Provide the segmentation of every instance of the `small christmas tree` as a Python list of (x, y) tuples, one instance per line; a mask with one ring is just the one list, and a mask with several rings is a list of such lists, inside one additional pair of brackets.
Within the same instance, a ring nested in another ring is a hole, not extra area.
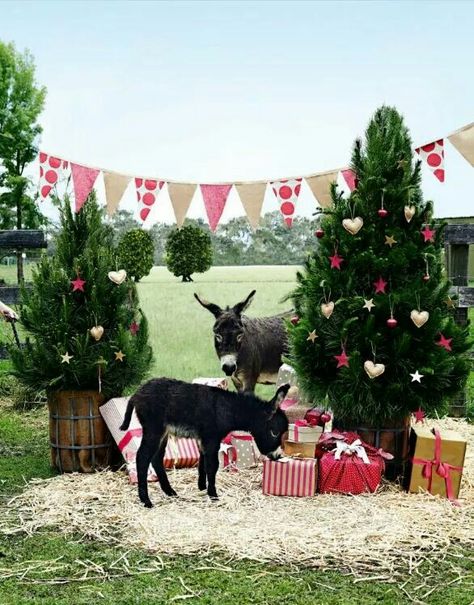
[(139, 308), (135, 284), (120, 271), (110, 229), (104, 225), (93, 193), (79, 212), (73, 215), (68, 198), (61, 205), (61, 229), (56, 242), (56, 254), (52, 257), (44, 255), (33, 273), (32, 291), (22, 290), (21, 320), (31, 338), (22, 350), (10, 348), (16, 376), (28, 386), (49, 391), (92, 389), (102, 391), (106, 397), (121, 395), (125, 388), (136, 384), (144, 377), (151, 363), (152, 352), (148, 342), (147, 320)]
[(324, 213), (317, 235), (319, 244), (298, 276), (298, 285), (293, 295), (299, 322), (291, 326), (292, 360), (303, 388), (310, 400), (319, 403), (326, 401), (338, 419), (349, 425), (364, 423), (369, 426), (379, 426), (406, 418), (412, 411), (423, 410), (427, 415), (443, 410), (443, 406), (465, 383), (469, 370), (467, 330), (455, 325), (453, 318), (454, 301), (449, 296), (449, 284), (444, 274), (442, 254), (442, 225), (433, 220), (431, 203), (423, 203), (420, 185), (420, 163), (413, 164), (411, 140), (403, 119), (394, 108), (382, 107), (376, 112), (367, 129), (364, 143), (356, 141), (352, 158), (356, 187), (347, 200), (333, 184), (332, 190), (333, 207)]

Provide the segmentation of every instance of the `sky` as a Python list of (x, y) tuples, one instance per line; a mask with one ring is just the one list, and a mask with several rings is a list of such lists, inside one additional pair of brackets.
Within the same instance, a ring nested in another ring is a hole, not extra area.
[[(18, 49), (28, 48), (36, 58), (38, 82), (47, 86), (48, 92), (42, 123), (41, 149), (84, 164), (140, 176), (206, 183), (237, 180), (270, 179), (309, 174), (348, 165), (354, 139), (362, 134), (374, 110), (383, 103), (396, 106), (404, 115), (415, 146), (441, 138), (474, 120), (473, 36), (474, 2), (269, 2), (92, 2), (38, 2), (0, 2), (0, 40), (14, 41)], [(436, 216), (474, 216), (473, 167), (446, 141), (446, 182), (441, 185), (427, 168), (422, 169), (425, 198), (434, 200)], [(166, 190), (155, 205), (153, 220), (171, 221), (173, 215)], [(303, 186), (296, 214), (312, 215), (316, 201)], [(244, 213), (235, 191), (231, 193), (222, 220)], [(138, 202), (130, 185), (120, 207), (135, 210)], [(202, 200), (197, 193), (188, 216), (205, 216)], [(279, 207), (269, 187), (265, 196), (264, 212)], [(103, 201), (103, 184), (98, 183), (99, 198)]]

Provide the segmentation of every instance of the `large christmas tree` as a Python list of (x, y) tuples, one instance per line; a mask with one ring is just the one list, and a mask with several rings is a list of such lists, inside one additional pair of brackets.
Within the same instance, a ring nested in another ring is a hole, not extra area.
[(411, 412), (421, 409), (428, 415), (442, 411), (444, 405), (465, 383), (470, 367), (467, 352), (470, 346), (467, 330), (456, 325), (453, 318), (454, 301), (449, 296), (449, 285), (443, 268), (442, 247), (443, 225), (434, 221), (432, 203), (422, 201), (420, 163), (413, 163), (411, 138), (400, 114), (394, 108), (382, 107), (376, 112), (367, 129), (364, 142), (357, 140), (353, 150), (351, 167), (355, 174), (356, 188), (346, 200), (334, 184), (332, 188), (333, 207), (323, 213), (317, 247), (298, 276), (298, 285), (293, 297), (300, 323), (290, 327), (292, 363), (296, 368), (303, 389), (311, 401), (320, 404), (326, 402), (333, 410), (336, 418), (348, 424), (361, 423), (376, 426), (402, 420)]
[(121, 395), (125, 388), (137, 384), (146, 374), (151, 362), (152, 354), (148, 341), (147, 321), (138, 306), (136, 286), (121, 270), (111, 230), (104, 225), (93, 193), (77, 214), (73, 213), (68, 198), (61, 205), (61, 229), (57, 238), (55, 256), (43, 256), (33, 274), (33, 285), (31, 291), (23, 289), (20, 318), (30, 337), (28, 344), (22, 349), (10, 348), (16, 375), (24, 383), (36, 389), (58, 390), (101, 390), (106, 397)]

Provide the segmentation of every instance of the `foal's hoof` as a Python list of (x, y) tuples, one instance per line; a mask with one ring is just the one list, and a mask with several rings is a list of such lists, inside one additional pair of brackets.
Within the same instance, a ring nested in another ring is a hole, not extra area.
[(209, 498), (211, 501), (212, 502), (217, 502), (219, 501), (219, 497), (216, 495), (212, 495), (214, 496), (209, 496)]
[(152, 508), (153, 506), (152, 502), (150, 500), (143, 502), (144, 506), (144, 507), (148, 508)]
[(166, 492), (166, 495), (169, 497), (176, 497), (178, 496), (176, 492), (172, 489), (168, 492)]

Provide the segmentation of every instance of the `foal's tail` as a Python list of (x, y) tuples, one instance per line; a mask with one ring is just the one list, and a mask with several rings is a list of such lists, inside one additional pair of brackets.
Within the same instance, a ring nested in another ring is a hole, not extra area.
[(131, 421), (131, 417), (135, 406), (134, 396), (133, 396), (129, 398), (129, 399), (126, 410), (123, 423), (122, 424), (119, 428), (120, 428), (120, 430), (124, 431), (128, 429)]

